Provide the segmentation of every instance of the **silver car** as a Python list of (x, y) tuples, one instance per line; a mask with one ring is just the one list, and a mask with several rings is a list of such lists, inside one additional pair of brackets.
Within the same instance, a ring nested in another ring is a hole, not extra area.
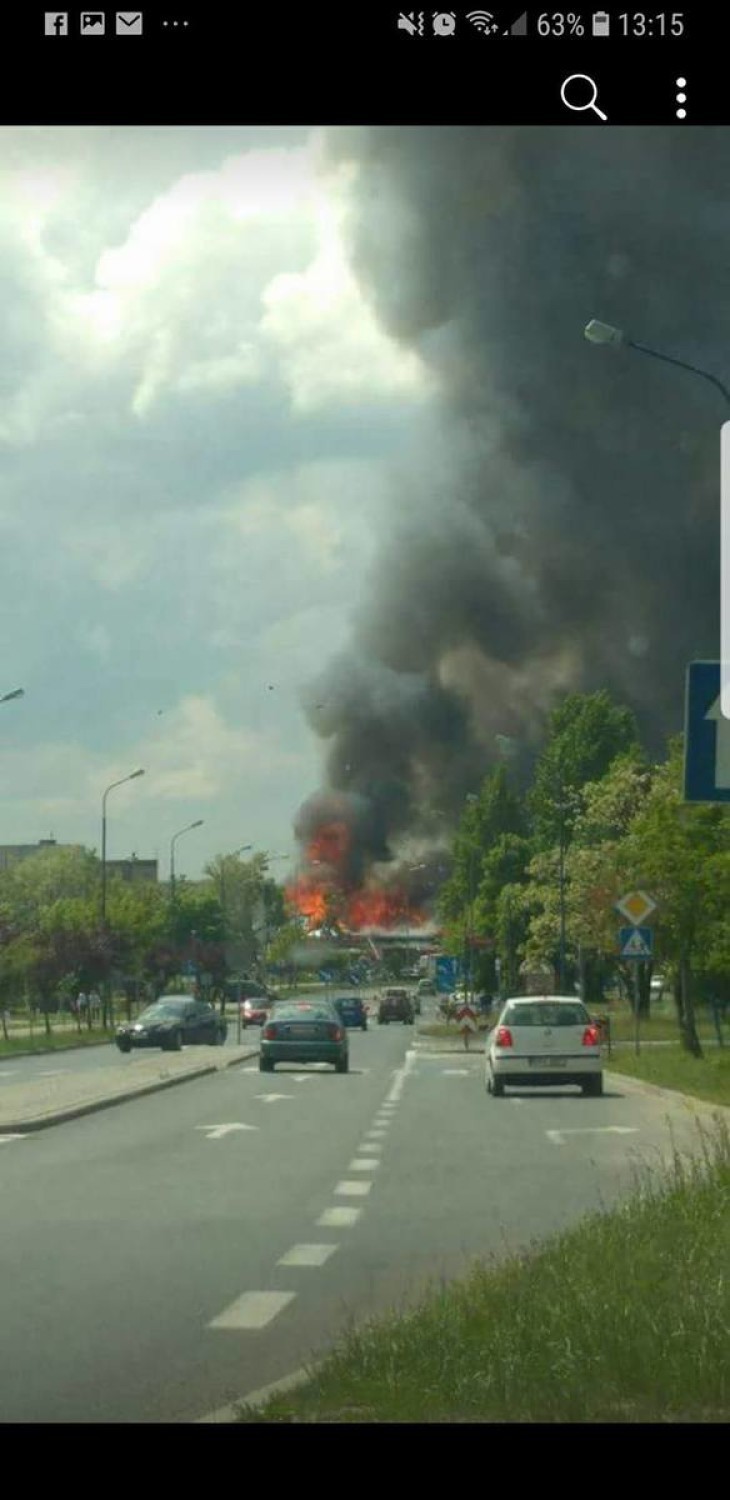
[(503, 1096), (506, 1085), (537, 1087), (577, 1084), (585, 1095), (601, 1095), (603, 1090), (603, 1060), (599, 1029), (582, 1003), (574, 997), (558, 996), (512, 998), (507, 1001), (487, 1039), (485, 1080), (487, 1089), (495, 1098)]

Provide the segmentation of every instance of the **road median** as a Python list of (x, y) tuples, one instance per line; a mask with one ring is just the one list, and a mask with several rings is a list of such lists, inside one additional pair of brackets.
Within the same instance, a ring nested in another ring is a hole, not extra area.
[(138, 1056), (114, 1067), (86, 1073), (44, 1077), (7, 1084), (0, 1093), (0, 1134), (26, 1133), (40, 1130), (156, 1092), (225, 1070), (257, 1054), (259, 1048), (242, 1046), (222, 1049), (189, 1048), (181, 1055), (146, 1057)]

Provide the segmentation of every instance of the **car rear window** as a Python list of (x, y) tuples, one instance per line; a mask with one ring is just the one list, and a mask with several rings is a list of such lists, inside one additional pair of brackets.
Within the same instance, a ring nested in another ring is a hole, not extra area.
[(306, 1004), (297, 1005), (284, 1003), (276, 1006), (276, 1021), (289, 1020), (296, 1020), (307, 1021), (311, 1020), (338, 1021), (337, 1013), (333, 1008), (326, 1006)]
[(587, 1024), (590, 1018), (584, 1006), (580, 1003), (559, 1005), (541, 1004), (524, 1004), (508, 1006), (503, 1017), (503, 1024), (518, 1027), (557, 1027)]

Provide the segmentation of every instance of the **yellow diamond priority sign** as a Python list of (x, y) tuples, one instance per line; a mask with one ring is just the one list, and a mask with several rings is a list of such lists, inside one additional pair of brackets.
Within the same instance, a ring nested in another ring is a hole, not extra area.
[(635, 926), (641, 925), (650, 913), (656, 909), (656, 902), (644, 891), (639, 890), (628, 893), (615, 903), (616, 909), (620, 912)]

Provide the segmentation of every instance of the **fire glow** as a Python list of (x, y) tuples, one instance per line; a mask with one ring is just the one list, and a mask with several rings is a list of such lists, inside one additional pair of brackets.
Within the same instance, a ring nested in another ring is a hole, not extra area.
[(357, 889), (348, 889), (345, 872), (350, 846), (350, 831), (345, 821), (332, 821), (321, 826), (306, 845), (302, 874), (286, 888), (287, 901), (305, 918), (311, 931), (326, 925), (343, 931), (407, 929), (420, 926), (429, 920), (425, 913), (411, 905), (407, 892), (401, 886), (368, 884)]

